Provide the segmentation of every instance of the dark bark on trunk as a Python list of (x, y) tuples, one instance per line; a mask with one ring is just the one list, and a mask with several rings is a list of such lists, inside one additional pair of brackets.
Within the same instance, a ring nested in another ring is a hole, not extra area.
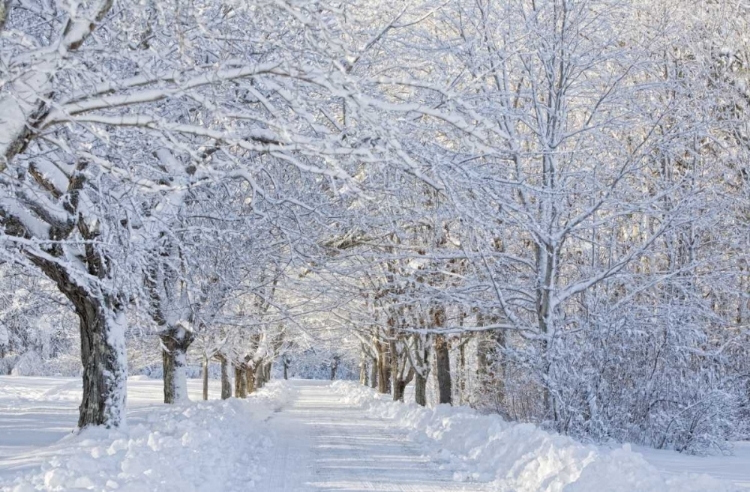
[[(121, 294), (101, 287), (110, 281), (109, 258), (98, 248), (99, 230), (91, 227), (78, 209), (79, 193), (86, 181), (84, 170), (87, 164), (82, 160), (69, 180), (65, 196), (56, 197), (68, 216), (66, 221), (50, 221), (49, 237), (54, 243), (44, 249), (44, 255), (39, 255), (34, 249), (25, 251), (27, 258), (38, 267), (53, 281), (74, 307), (79, 320), (81, 351), (83, 396), (79, 411), (78, 427), (97, 426), (116, 427), (124, 423), (126, 407), (127, 363), (126, 357), (124, 308)], [(81, 274), (77, 266), (66, 267), (64, 262), (59, 263), (48, 258), (64, 258), (67, 254), (65, 248), (58, 242), (67, 238), (76, 228), (86, 242), (80, 260), (88, 275), (99, 280), (89, 283)], [(8, 162), (29, 143), (34, 129), (32, 125), (25, 125), (21, 133), (8, 136), (12, 140), (5, 155)], [(6, 234), (29, 239), (39, 239), (11, 216), (2, 216), (0, 222)], [(49, 189), (42, 174), (31, 172), (35, 180), (43, 187)], [(35, 113), (41, 116), (49, 110), (46, 104), (40, 102)], [(102, 16), (111, 6), (111, 2), (101, 10)], [(79, 44), (69, 46), (74, 51)], [(5, 165), (0, 162), (0, 168), (5, 169)], [(8, 1), (3, 1), (3, 5), (9, 5)], [(88, 37), (89, 31), (81, 39)]]
[[(391, 392), (393, 401), (403, 401), (403, 392), (405, 388), (405, 384), (401, 381), (399, 371), (400, 367), (399, 353), (398, 355), (397, 342), (394, 340), (390, 340), (388, 345), (390, 356)], [(392, 330), (389, 330), (389, 336), (394, 336)]]
[(194, 338), (191, 333), (187, 332), (181, 328), (173, 328), (166, 332), (160, 335), (162, 346), (163, 370), (163, 381), (164, 403), (169, 404), (188, 400), (185, 369), (186, 363), (186, 352)]
[(247, 364), (246, 366), (245, 373), (247, 389), (247, 393), (250, 394), (254, 393), (256, 389), (255, 376), (255, 372), (251, 365)]
[[(121, 301), (113, 294), (101, 291), (95, 284), (84, 287), (72, 279), (69, 272), (59, 264), (41, 257), (29, 255), (29, 259), (47, 275), (74, 306), (79, 322), (81, 349), (81, 360), (83, 368), (83, 396), (79, 411), (78, 428), (101, 425), (108, 427), (118, 427), (125, 419), (127, 372), (126, 349), (124, 336), (125, 320)], [(107, 279), (106, 259), (102, 257), (92, 244), (87, 244), (85, 248), (88, 273), (101, 279)], [(97, 234), (89, 231), (84, 223), (79, 223), (79, 230), (85, 239), (96, 240)], [(51, 254), (58, 257), (63, 253), (54, 249)], [(76, 201), (76, 196), (70, 199)]]
[(393, 382), (393, 401), (404, 401), (404, 395), (405, 389), (407, 385), (405, 381), (395, 378)]
[(391, 377), (390, 370), (390, 362), (385, 344), (378, 342), (376, 344), (378, 360), (377, 359), (378, 373), (377, 381), (378, 383), (378, 392), (382, 394), (390, 393), (391, 389), (390, 378)]
[(271, 380), (272, 362), (269, 362), (264, 365), (264, 384), (270, 382)]
[[(492, 366), (495, 360), (495, 348), (494, 340), (490, 332), (479, 333), (479, 338), (477, 344), (477, 375), (480, 391), (485, 394), (491, 389), (490, 379), (490, 374)], [(476, 323), (478, 327), (484, 327), (484, 317), (479, 313)]]
[(78, 289), (79, 295), (67, 295), (74, 305), (79, 318), (81, 345), (81, 356), (83, 367), (83, 398), (79, 410), (78, 427), (82, 428), (93, 425), (103, 425), (107, 427), (116, 427), (124, 422), (126, 399), (127, 365), (125, 358), (125, 345), (123, 327), (118, 326), (119, 318), (124, 315), (117, 310), (108, 306), (109, 302), (100, 300)]
[(459, 368), (458, 372), (459, 382), (459, 404), (462, 405), (464, 404), (466, 396), (466, 363), (465, 348), (465, 344), (462, 340), (459, 350)]
[(235, 366), (235, 398), (247, 398), (247, 390), (246, 369), (244, 364), (239, 364)]
[(419, 405), (426, 406), (426, 393), (427, 379), (416, 373), (415, 378), (415, 402)]
[(339, 361), (338, 357), (334, 357), (331, 363), (330, 372), (330, 379), (331, 381), (335, 380), (339, 363)]
[(204, 355), (203, 361), (202, 374), (202, 396), (204, 401), (208, 400), (209, 375), (209, 361), (208, 357)]
[(489, 331), (481, 334), (478, 342), (477, 351), (477, 376), (480, 394), (498, 404), (503, 405), (505, 398), (505, 370), (502, 358), (502, 349), (505, 343), (505, 334), (500, 331)]
[(370, 387), (375, 390), (378, 386), (378, 368), (377, 359), (371, 359), (370, 376)]
[(414, 376), (414, 369), (410, 368), (406, 375), (404, 375), (405, 368), (408, 363), (406, 350), (409, 349), (405, 347), (399, 354), (398, 347), (399, 342), (392, 340), (389, 344), (390, 351), (392, 386), (392, 393), (393, 401), (403, 401), (405, 389)]
[(405, 390), (408, 385), (412, 380), (416, 374), (413, 368), (410, 368), (406, 377), (402, 379), (402, 378), (393, 376), (393, 401), (404, 401), (404, 396)]
[(282, 360), (283, 364), (283, 376), (285, 380), (288, 380), (288, 370), (290, 366), (290, 362), (292, 362), (286, 357), (285, 356)]
[[(431, 347), (432, 341), (429, 336), (425, 336), (415, 335), (415, 345), (416, 349), (414, 355), (414, 359), (418, 367), (414, 367), (415, 385), (415, 402), (422, 406), (426, 406), (427, 402), (426, 394), (427, 392), (427, 384), (430, 371)], [(420, 318), (420, 325), (424, 327), (424, 320)]]
[(229, 362), (226, 357), (221, 356), (220, 360), (221, 366), (221, 400), (231, 398), (232, 394), (232, 388), (230, 379), (229, 374)]
[(255, 385), (256, 389), (262, 389), (265, 384), (265, 364), (259, 363), (255, 370)]
[(439, 395), (438, 402), (441, 404), (452, 404), (452, 387), (450, 365), (449, 344), (443, 335), (435, 335), (435, 342), (436, 370), (436, 375), (438, 383), (438, 391)]
[(359, 379), (361, 385), (366, 386), (368, 385), (368, 368), (366, 360), (368, 360), (367, 359), (363, 357), (360, 364), (360, 375)]

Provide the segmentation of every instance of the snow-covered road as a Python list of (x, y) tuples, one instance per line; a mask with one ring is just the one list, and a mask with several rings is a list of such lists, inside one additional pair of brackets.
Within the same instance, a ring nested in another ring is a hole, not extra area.
[(734, 456), (692, 457), (666, 451), (641, 450), (646, 459), (626, 446), (601, 447), (582, 445), (569, 438), (547, 433), (529, 424), (514, 424), (461, 407), (422, 408), (412, 404), (394, 404), (389, 398), (350, 382), (277, 381), (245, 400), (218, 400), (218, 382), (211, 381), (210, 402), (199, 401), (200, 381), (188, 381), (192, 403), (161, 405), (161, 382), (137, 377), (128, 380), (128, 428), (119, 430), (91, 429), (73, 435), (81, 381), (62, 378), (0, 377), (0, 492), (87, 490), (129, 492), (236, 492), (254, 490), (262, 492), (387, 491), (431, 492), (448, 491), (557, 492), (735, 492), (750, 484), (750, 444), (739, 443)]
[(329, 384), (310, 381), (296, 381), (297, 397), (290, 405), (272, 416), (268, 422), (276, 436), (276, 449), (267, 457), (265, 475), (258, 490), (273, 492), (337, 491), (358, 492), (370, 491), (397, 492), (481, 491), (490, 490), (485, 484), (455, 482), (451, 473), (436, 466), (408, 436), (407, 431), (394, 425), (390, 420), (365, 415), (360, 409), (344, 403), (339, 394), (333, 392)]

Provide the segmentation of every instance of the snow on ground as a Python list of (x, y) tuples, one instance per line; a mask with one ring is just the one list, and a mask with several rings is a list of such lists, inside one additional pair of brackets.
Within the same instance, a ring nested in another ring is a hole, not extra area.
[(263, 466), (268, 470), (257, 487), (258, 491), (269, 492), (491, 492), (486, 483), (456, 481), (450, 471), (442, 469), (425, 453), (420, 444), (410, 440), (408, 430), (398, 425), (391, 419), (369, 415), (356, 405), (350, 405), (324, 381), (301, 381), (290, 382), (297, 388), (297, 398), (267, 421), (273, 432), (274, 445)]
[[(248, 401), (232, 399), (223, 401), (217, 399), (170, 406), (160, 404), (162, 383), (135, 377), (129, 381), (128, 427), (122, 430), (88, 429), (78, 434), (70, 433), (75, 426), (81, 384), (79, 380), (55, 378), (24, 378), (2, 377), (0, 381), (0, 490), (17, 492), (37, 490), (61, 491), (74, 490), (163, 491), (231, 491), (251, 488), (262, 472), (258, 461), (272, 444), (262, 422), (289, 398), (289, 387), (273, 383)], [(195, 401), (200, 397), (200, 381), (190, 381), (190, 394)], [(213, 382), (212, 397), (217, 398), (218, 386)]]
[(659, 450), (633, 446), (636, 451), (644, 455), (647, 461), (655, 466), (667, 476), (672, 476), (687, 473), (694, 473), (697, 469), (716, 477), (733, 482), (744, 490), (750, 490), (750, 442), (735, 442), (730, 455), (722, 456), (688, 456), (672, 451)]
[(440, 405), (432, 409), (420, 407), (414, 404), (394, 404), (388, 397), (351, 382), (336, 382), (333, 386), (345, 403), (360, 407), (368, 415), (391, 420), (409, 430), (411, 439), (422, 444), (425, 452), (444, 469), (452, 470), (455, 479), (469, 481), (493, 481), (493, 490), (504, 492), (720, 492), (741, 490), (740, 485), (750, 478), (750, 457), (743, 453), (725, 470), (712, 467), (718, 477), (736, 481), (722, 480), (695, 471), (703, 470), (727, 458), (705, 458), (685, 456), (672, 452), (652, 452), (647, 454), (653, 464), (626, 445), (613, 450), (582, 444), (567, 437), (548, 433), (531, 424), (508, 423), (496, 415), (481, 415), (469, 408)]
[(200, 401), (200, 381), (189, 380), (189, 393), (194, 402), (175, 406), (162, 405), (162, 382), (139, 377), (129, 379), (127, 430), (90, 429), (74, 435), (80, 391), (79, 379), (19, 377), (0, 377), (0, 491), (116, 490), (121, 491), (234, 491), (257, 490), (261, 492), (374, 491), (627, 492), (729, 492), (750, 484), (750, 443), (738, 443), (734, 456), (702, 458), (640, 448), (635, 452), (625, 445), (612, 449), (580, 444), (564, 436), (550, 434), (528, 424), (511, 424), (494, 415), (483, 416), (467, 408), (440, 406), (433, 409), (398, 403), (354, 383), (275, 382), (249, 399), (220, 401), (218, 381), (211, 381), (210, 402)]

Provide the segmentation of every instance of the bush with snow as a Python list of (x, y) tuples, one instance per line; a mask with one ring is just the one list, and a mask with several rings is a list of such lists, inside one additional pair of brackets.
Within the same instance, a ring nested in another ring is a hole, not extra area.
[(38, 353), (32, 350), (24, 353), (17, 360), (11, 372), (11, 375), (16, 376), (39, 376), (44, 375), (44, 362)]

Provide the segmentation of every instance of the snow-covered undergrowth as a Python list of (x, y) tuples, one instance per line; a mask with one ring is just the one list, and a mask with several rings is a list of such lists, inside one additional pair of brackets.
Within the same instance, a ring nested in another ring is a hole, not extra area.
[(247, 400), (213, 400), (174, 405), (150, 405), (129, 414), (129, 425), (126, 429), (110, 430), (96, 428), (69, 435), (43, 451), (47, 458), (39, 468), (29, 471), (0, 484), (0, 490), (19, 492), (42, 490), (47, 491), (87, 490), (147, 491), (225, 491), (251, 489), (261, 473), (259, 459), (272, 445), (263, 421), (293, 396), (291, 388), (280, 382), (274, 382)]
[(442, 467), (455, 471), (455, 480), (493, 482), (497, 491), (505, 492), (726, 492), (738, 490), (732, 484), (714, 479), (706, 475), (689, 475), (665, 477), (638, 453), (631, 451), (628, 445), (615, 449), (606, 449), (577, 442), (571, 438), (546, 432), (531, 424), (508, 423), (496, 415), (482, 415), (467, 407), (451, 407), (446, 405), (430, 408), (392, 402), (389, 395), (380, 395), (370, 389), (352, 382), (335, 382), (333, 387), (347, 403), (360, 406), (371, 416), (390, 419), (409, 430), (411, 439), (424, 445), (425, 452)]

